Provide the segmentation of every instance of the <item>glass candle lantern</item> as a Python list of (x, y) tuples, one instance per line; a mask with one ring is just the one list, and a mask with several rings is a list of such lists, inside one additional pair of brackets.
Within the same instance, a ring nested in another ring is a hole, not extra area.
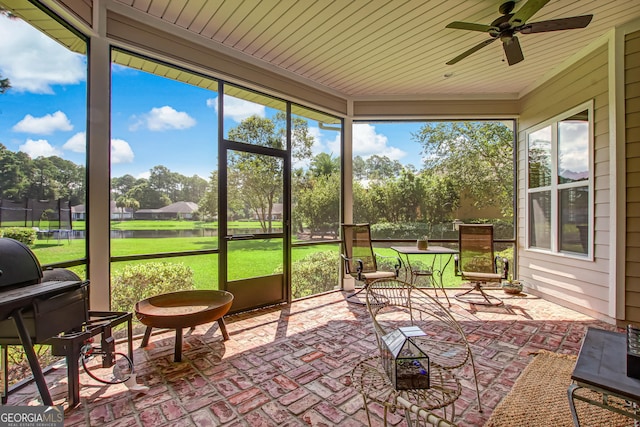
[(402, 327), (383, 336), (382, 364), (391, 382), (396, 390), (419, 389), (425, 389), (430, 388), (429, 369), (430, 369), (429, 358), (426, 352), (418, 346), (416, 338), (426, 336), (426, 334), (418, 327), (413, 326), (409, 327)]

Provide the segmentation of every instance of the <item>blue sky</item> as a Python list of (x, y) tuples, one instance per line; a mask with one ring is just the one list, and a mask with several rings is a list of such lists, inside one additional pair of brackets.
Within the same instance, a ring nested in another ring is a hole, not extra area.
[[(24, 151), (32, 157), (56, 155), (79, 164), (86, 164), (85, 144), (86, 118), (86, 58), (67, 50), (20, 20), (12, 20), (0, 15), (0, 74), (10, 79), (13, 88), (0, 97), (0, 142), (13, 151)], [(117, 65), (112, 68), (112, 176), (121, 176), (128, 173), (137, 177), (148, 176), (149, 169), (157, 165), (164, 165), (173, 171), (189, 176), (196, 174), (208, 179), (210, 171), (215, 168), (217, 144), (217, 115), (215, 107), (217, 93)], [(419, 146), (410, 140), (410, 132), (418, 130), (418, 124), (389, 125), (373, 124), (359, 124), (354, 131), (354, 154), (365, 158), (373, 154), (384, 155), (405, 164), (410, 163), (419, 168)], [(230, 100), (225, 109), (227, 126), (234, 126), (250, 114), (269, 115), (269, 110), (261, 106), (238, 100)], [(323, 132), (311, 121), (310, 129), (315, 138), (314, 152), (339, 153), (339, 141), (334, 132)]]

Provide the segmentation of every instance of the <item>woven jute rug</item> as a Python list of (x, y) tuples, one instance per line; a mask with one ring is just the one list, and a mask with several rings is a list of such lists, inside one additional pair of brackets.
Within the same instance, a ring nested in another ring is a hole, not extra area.
[[(535, 354), (532, 361), (525, 369), (515, 383), (511, 391), (498, 405), (484, 427), (509, 427), (513, 426), (522, 427), (528, 426), (535, 427), (547, 426), (562, 427), (573, 427), (573, 422), (568, 402), (567, 389), (571, 382), (571, 375), (575, 365), (576, 357), (568, 355), (554, 353), (542, 350)], [(576, 409), (582, 426), (610, 426), (614, 427), (633, 426), (633, 420), (611, 411), (576, 400)], [(586, 396), (589, 392), (596, 400), (599, 395), (585, 389), (580, 389), (579, 393)], [(624, 405), (625, 402), (617, 400), (615, 404)]]

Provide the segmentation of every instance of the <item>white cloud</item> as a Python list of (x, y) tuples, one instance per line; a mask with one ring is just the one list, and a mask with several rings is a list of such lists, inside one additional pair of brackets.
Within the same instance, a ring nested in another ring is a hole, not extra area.
[(78, 132), (69, 139), (67, 141), (62, 147), (63, 149), (78, 153), (86, 153), (86, 132)]
[(144, 171), (146, 172), (139, 173), (136, 177), (136, 179), (149, 179), (151, 174), (150, 171)]
[(196, 120), (194, 119), (185, 112), (179, 112), (169, 106), (165, 106), (158, 108), (152, 108), (151, 111), (139, 117), (133, 117), (138, 120), (128, 128), (132, 131), (134, 131), (145, 125), (147, 129), (151, 131), (162, 131), (176, 129), (187, 129), (194, 126), (196, 124)]
[(581, 172), (585, 173), (589, 170), (588, 160), (589, 162), (588, 153), (589, 129), (588, 123), (583, 121), (561, 121), (559, 127), (559, 145), (560, 167), (565, 170), (576, 172)]
[(61, 152), (56, 148), (50, 144), (47, 140), (42, 139), (38, 140), (27, 139), (26, 143), (19, 146), (19, 151), (23, 152), (27, 154), (33, 159), (41, 156), (45, 157), (54, 156), (60, 156)]
[(12, 91), (52, 94), (54, 92), (51, 86), (58, 84), (76, 84), (86, 80), (86, 65), (84, 56), (70, 51), (21, 20), (8, 18), (0, 14), (0, 73), (11, 80)]
[[(224, 114), (225, 118), (230, 118), (238, 123), (247, 118), (255, 115), (261, 117), (266, 117), (266, 107), (262, 105), (230, 96), (226, 94), (225, 98), (224, 109)], [(218, 107), (217, 98), (212, 98), (207, 100), (207, 106), (214, 108), (217, 113)]]
[(134, 154), (128, 142), (124, 140), (120, 139), (111, 139), (111, 164), (126, 163), (132, 163), (134, 158)]
[(392, 160), (399, 160), (406, 156), (406, 152), (398, 148), (392, 146), (388, 146), (388, 139), (385, 135), (376, 133), (375, 126), (368, 124), (353, 124), (353, 152), (354, 156), (358, 155), (364, 158), (368, 158), (372, 155), (385, 156)]
[(55, 113), (46, 115), (41, 117), (33, 117), (32, 115), (28, 114), (12, 128), (13, 131), (34, 134), (49, 135), (56, 131), (69, 131), (73, 129), (73, 126), (67, 117), (66, 114), (60, 111), (56, 111)]
[(335, 138), (327, 142), (327, 146), (331, 154), (332, 152), (334, 156), (339, 156), (341, 152), (341, 136), (339, 132), (336, 132)]

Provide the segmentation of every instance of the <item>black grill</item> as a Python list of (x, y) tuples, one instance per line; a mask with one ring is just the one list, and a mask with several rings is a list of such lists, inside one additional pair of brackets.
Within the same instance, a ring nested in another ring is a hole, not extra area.
[[(32, 251), (25, 245), (15, 240), (0, 237), (0, 341), (6, 362), (6, 345), (22, 345), (24, 349), (44, 404), (52, 406), (52, 401), (40, 366), (32, 345), (38, 343), (51, 345), (53, 355), (66, 357), (70, 408), (79, 403), (79, 381), (78, 362), (82, 345), (90, 338), (96, 335), (101, 335), (101, 348), (108, 351), (108, 355), (103, 357), (103, 367), (113, 367), (113, 353), (115, 349), (115, 342), (111, 333), (113, 327), (126, 323), (129, 360), (133, 360), (132, 336), (132, 314), (128, 312), (94, 311), (88, 310), (88, 281), (83, 281), (72, 271), (64, 269), (42, 270), (40, 264)], [(7, 377), (5, 368), (3, 402), (7, 401)]]
[(61, 333), (79, 329), (88, 318), (88, 287), (76, 277), (64, 280), (57, 279), (42, 281), (43, 271), (34, 253), (24, 244), (13, 239), (4, 238), (0, 240), (0, 321), (0, 344), (22, 344), (14, 321), (10, 318), (16, 310), (20, 309), (30, 337), (33, 343), (42, 343), (52, 337)]
[(34, 253), (25, 245), (19, 241), (7, 238), (0, 238), (0, 293), (5, 289), (31, 285), (40, 283), (43, 276), (41, 267)]
[[(52, 401), (40, 366), (33, 348), (34, 344), (43, 343), (62, 333), (81, 329), (88, 318), (88, 283), (77, 280), (52, 280), (42, 281), (43, 273), (35, 254), (25, 245), (13, 239), (0, 238), (0, 344), (6, 360), (7, 345), (22, 345), (27, 357), (41, 396), (45, 405), (52, 405)], [(6, 367), (2, 367), (5, 372), (2, 400), (6, 402), (7, 386)]]

